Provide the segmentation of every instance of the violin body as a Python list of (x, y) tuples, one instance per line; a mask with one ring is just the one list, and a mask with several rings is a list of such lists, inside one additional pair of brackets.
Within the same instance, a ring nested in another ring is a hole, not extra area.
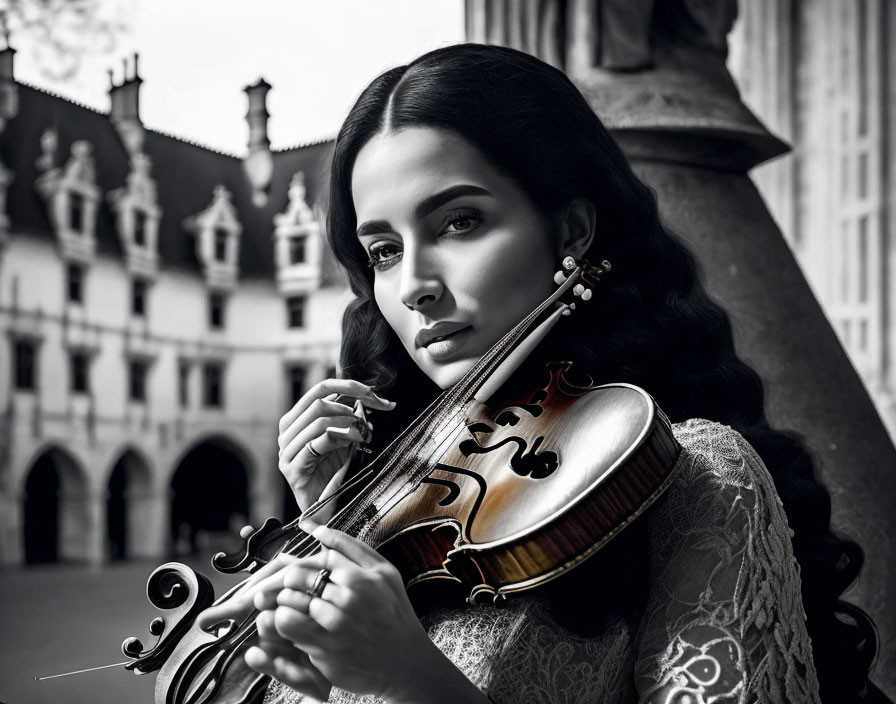
[(551, 368), (549, 383), (521, 403), (493, 409), (473, 401), (466, 425), (431, 470), (411, 491), (401, 485), (385, 491), (377, 511), (379, 519), (358, 534), (400, 569), (408, 586), (427, 579), (449, 579), (463, 582), (473, 600), (487, 595), (497, 599), (508, 593), (532, 588), (556, 577), (591, 556), (645, 510), (667, 487), (680, 450), (668, 421), (645, 391), (625, 384), (578, 388), (566, 379), (567, 364)]

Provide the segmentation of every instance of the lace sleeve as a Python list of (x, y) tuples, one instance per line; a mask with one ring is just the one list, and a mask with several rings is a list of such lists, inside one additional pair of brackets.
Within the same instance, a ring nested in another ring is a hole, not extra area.
[(684, 449), (675, 481), (649, 517), (651, 585), (648, 606), (638, 632), (635, 674), (641, 704), (707, 704), (819, 702), (818, 687), (800, 592), (799, 568), (794, 557), (785, 512), (768, 471), (751, 446), (732, 428), (703, 420), (691, 420), (675, 426), (675, 434)]

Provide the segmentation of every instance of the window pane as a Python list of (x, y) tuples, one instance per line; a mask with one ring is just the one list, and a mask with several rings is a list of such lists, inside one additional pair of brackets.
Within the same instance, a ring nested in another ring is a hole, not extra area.
[(181, 408), (187, 408), (189, 405), (189, 389), (190, 367), (189, 363), (183, 362), (179, 364), (178, 387), (178, 391), (179, 401)]
[(305, 301), (304, 297), (296, 296), (287, 299), (287, 308), (288, 318), (287, 323), (289, 328), (296, 328), (304, 326), (304, 307)]
[(138, 360), (131, 360), (129, 367), (130, 374), (129, 395), (130, 400), (141, 402), (146, 400), (146, 372), (147, 370), (146, 363)]
[(858, 225), (858, 276), (859, 302), (865, 303), (868, 298), (868, 216), (864, 215), (859, 218)]
[(14, 343), (15, 369), (15, 384), (17, 389), (24, 390), (35, 390), (35, 365), (36, 357), (34, 344), (29, 342), (20, 340)]
[(305, 262), (305, 246), (306, 238), (302, 236), (298, 236), (289, 238), (289, 256), (290, 264), (297, 264)]
[(78, 303), (83, 303), (83, 271), (82, 267), (76, 264), (69, 264), (67, 271), (67, 289), (69, 302)]
[(146, 245), (146, 223), (147, 217), (145, 212), (139, 209), (133, 210), (134, 216), (134, 241), (136, 245), (141, 247)]
[(211, 293), (209, 299), (209, 327), (219, 329), (224, 327), (224, 308), (225, 300), (223, 295), (218, 293)]
[(203, 399), (205, 407), (222, 407), (222, 367), (218, 364), (206, 364), (203, 369)]
[(84, 200), (81, 194), (74, 192), (69, 192), (70, 228), (76, 232), (81, 233), (83, 230), (83, 218)]
[(290, 392), (291, 405), (296, 403), (301, 397), (305, 390), (305, 382), (307, 374), (305, 368), (297, 365), (289, 368), (288, 373), (289, 378), (288, 381)]
[(78, 352), (71, 354), (71, 390), (75, 393), (84, 393), (88, 392), (88, 359), (86, 354)]
[(225, 261), (227, 257), (227, 250), (228, 232), (222, 229), (215, 229), (214, 252), (214, 256), (217, 261)]
[(132, 283), (132, 302), (131, 313), (135, 316), (144, 316), (146, 309), (146, 291), (147, 289), (145, 281), (138, 279), (134, 279)]

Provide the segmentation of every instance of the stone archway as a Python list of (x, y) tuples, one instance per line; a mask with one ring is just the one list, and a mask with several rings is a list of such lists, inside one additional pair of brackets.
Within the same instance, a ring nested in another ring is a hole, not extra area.
[(27, 564), (68, 560), (86, 560), (90, 553), (91, 523), (86, 476), (72, 456), (56, 446), (40, 454), (34, 461), (26, 474), (23, 498), (23, 529), (24, 557)]
[(233, 442), (222, 436), (214, 436), (199, 443), (187, 452), (176, 467), (171, 480), (170, 543), (175, 555), (200, 554), (204, 558), (209, 556), (203, 553), (234, 549), (239, 546), (238, 529), (247, 522), (249, 513), (249, 488), (248, 463), (245, 453)]
[(147, 462), (135, 450), (129, 449), (122, 453), (109, 475), (106, 510), (106, 554), (110, 561), (122, 560), (148, 554), (147, 540), (153, 537), (146, 534), (147, 527), (157, 523), (149, 514), (152, 509), (151, 482), (151, 475)]

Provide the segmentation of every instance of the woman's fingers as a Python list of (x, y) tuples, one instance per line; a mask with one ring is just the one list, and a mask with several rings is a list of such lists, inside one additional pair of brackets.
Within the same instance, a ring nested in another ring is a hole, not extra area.
[(197, 618), (197, 624), (200, 628), (205, 629), (228, 620), (235, 620), (245, 617), (253, 607), (255, 595), (258, 591), (266, 591), (275, 593), (283, 587), (282, 581), (285, 574), (284, 568), (296, 562), (296, 557), (279, 555), (268, 564), (261, 568), (246, 581), (239, 590), (232, 594), (226, 599), (202, 612)]
[(324, 546), (347, 558), (359, 566), (367, 568), (381, 567), (389, 564), (375, 549), (363, 542), (343, 532), (321, 525), (317, 525), (312, 521), (305, 519), (300, 524), (301, 529), (308, 532)]
[(390, 410), (394, 407), (394, 403), (378, 397), (370, 386), (357, 381), (345, 379), (326, 379), (313, 386), (280, 420), (279, 432), (282, 434), (289, 426), (317, 400), (335, 394), (363, 400), (369, 407), (381, 410)]
[(353, 408), (345, 404), (337, 402), (328, 397), (324, 399), (318, 399), (312, 402), (306, 410), (278, 435), (278, 445), (281, 450), (292, 442), (297, 434), (315, 420), (319, 418), (333, 418), (343, 416), (352, 416)]
[(244, 658), (248, 666), (285, 684), (301, 693), (321, 701), (326, 701), (329, 696), (331, 684), (310, 661), (304, 653), (285, 641), (274, 643), (261, 643), (248, 649), (245, 654)]
[(320, 602), (325, 612), (339, 610), (320, 599), (314, 599), (312, 603), (312, 613), (306, 613), (290, 607), (280, 606), (273, 612), (274, 624), (277, 634), (313, 656), (326, 650), (329, 641), (327, 632), (317, 619), (319, 614), (313, 612), (321, 610), (313, 607), (315, 603)]
[[(302, 450), (307, 451), (307, 443), (323, 435), (329, 427), (338, 428), (350, 428), (357, 422), (354, 415), (350, 415), (330, 416), (318, 418), (302, 428), (288, 444), (281, 449), (279, 456), (281, 466), (287, 466), (295, 460), (301, 458)], [(312, 454), (310, 463), (315, 465), (316, 461)], [(322, 454), (321, 449), (315, 444), (315, 450)]]

